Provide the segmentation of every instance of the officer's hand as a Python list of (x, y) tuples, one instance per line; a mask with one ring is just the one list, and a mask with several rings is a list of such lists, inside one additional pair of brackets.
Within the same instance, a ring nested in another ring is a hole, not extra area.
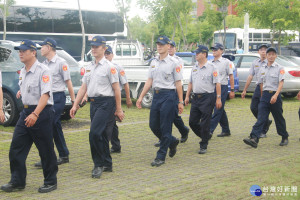
[(126, 102), (128, 108), (132, 107), (132, 102), (131, 98), (127, 98), (129, 99), (126, 98)]
[(30, 116), (27, 116), (25, 120), (23, 121), (25, 121), (25, 125), (28, 127), (30, 127), (34, 126), (35, 122), (36, 124), (37, 119), (38, 119), (36, 115), (32, 114), (28, 115)]
[(182, 114), (183, 112), (184, 106), (181, 102), (180, 104), (179, 102), (178, 107), (179, 114)]
[(276, 103), (277, 99), (277, 95), (273, 95), (270, 101), (271, 105), (272, 104)]
[(142, 99), (139, 98), (136, 102), (136, 104), (137, 108), (141, 109), (143, 107), (141, 105)]
[(79, 109), (77, 107), (73, 106), (70, 111), (70, 117), (73, 118), (75, 117), (76, 111)]
[(243, 91), (241, 95), (241, 98), (244, 99), (246, 95), (246, 91)]
[(232, 99), (235, 98), (235, 92), (230, 92), (229, 96), (231, 100)]
[(297, 95), (298, 100), (300, 100), (300, 90)]
[(0, 122), (3, 123), (4, 123), (5, 119), (5, 116), (3, 110), (1, 108), (0, 113)]
[(184, 100), (186, 107), (189, 103), (189, 98), (190, 97), (186, 96), (185, 101)]
[(116, 110), (115, 115), (116, 116), (121, 120), (119, 121), (123, 121), (123, 120), (125, 116), (122, 109), (120, 110)]
[(18, 100), (21, 96), (21, 91), (19, 90), (16, 95), (16, 97)]
[(222, 103), (220, 98), (218, 98), (216, 102), (216, 108), (219, 109), (222, 107)]

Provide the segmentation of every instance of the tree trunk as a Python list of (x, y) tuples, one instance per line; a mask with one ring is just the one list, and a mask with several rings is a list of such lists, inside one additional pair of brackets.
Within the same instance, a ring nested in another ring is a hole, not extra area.
[(124, 0), (122, 0), (122, 5), (124, 13), (123, 14), (124, 19), (128, 34), (128, 38), (131, 39), (131, 34), (130, 29), (128, 23), (128, 18), (126, 13), (125, 8)]
[(174, 38), (176, 33), (176, 27), (177, 23), (175, 21), (174, 23), (173, 30), (172, 39), (174, 42)]
[(82, 32), (82, 47), (81, 56), (81, 60), (84, 60), (85, 50), (86, 41), (85, 38), (85, 30), (83, 22), (81, 8), (80, 4), (80, 0), (78, 0), (79, 15), (80, 21)]
[(278, 44), (278, 55), (281, 55), (281, 35), (282, 29), (279, 30)]
[(223, 21), (224, 29), (224, 34), (223, 41), (223, 45), (225, 49), (224, 48), (224, 52), (226, 48), (226, 23), (225, 16)]
[(182, 26), (180, 16), (175, 13), (175, 15), (178, 21), (180, 26), (183, 39), (184, 44), (183, 49), (185, 52), (186, 48), (186, 42), (187, 44), (186, 39), (184, 32), (184, 30)]

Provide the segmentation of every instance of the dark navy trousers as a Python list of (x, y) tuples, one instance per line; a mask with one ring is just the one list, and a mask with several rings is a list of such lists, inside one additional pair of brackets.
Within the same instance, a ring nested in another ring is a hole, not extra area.
[[(174, 124), (179, 131), (182, 137), (186, 137), (188, 133), (187, 128), (184, 124), (184, 123), (181, 117), (178, 113), (178, 106), (176, 106), (176, 111), (174, 120)], [(179, 102), (178, 96), (177, 94), (177, 100), (175, 101)]]
[(119, 136), (119, 132), (118, 127), (116, 123), (116, 122), (115, 120), (113, 127), (111, 135), (109, 137), (110, 142), (111, 140), (112, 149), (116, 150), (120, 150), (121, 148)]
[(211, 121), (210, 128), (210, 133), (213, 133), (219, 122), (223, 133), (230, 133), (229, 124), (227, 116), (225, 109), (225, 104), (228, 94), (228, 85), (221, 85), (221, 97), (222, 107), (219, 109), (218, 110), (215, 106)]
[(9, 155), (11, 175), (11, 180), (9, 181), (15, 185), (22, 186), (26, 186), (26, 177), (27, 173), (26, 166), (26, 160), (32, 145), (34, 143), (38, 149), (42, 164), (44, 179), (44, 185), (52, 185), (57, 183), (57, 178), (56, 176), (58, 171), (57, 162), (57, 158), (54, 150), (53, 137), (52, 129), (53, 129), (52, 123), (54, 114), (53, 106), (46, 106), (40, 114), (38, 119), (33, 127), (25, 127), (25, 118), (31, 114), (35, 110), (36, 106), (28, 106), (30, 107), (25, 109), (20, 113), (20, 117), (16, 125), (13, 136), (10, 148)]
[(205, 94), (199, 95), (194, 95), (194, 96), (191, 107), (189, 120), (189, 124), (191, 128), (196, 135), (202, 139), (200, 143), (200, 148), (204, 149), (208, 149), (207, 148), (210, 132), (210, 126), (212, 115), (213, 109), (215, 105), (216, 98), (215, 93), (209, 93)]
[[(260, 102), (261, 96), (260, 85), (257, 85), (253, 94), (250, 107), (251, 110), (256, 119), (257, 119), (258, 115), (258, 107)], [(269, 118), (265, 124), (264, 124), (262, 133), (266, 134), (267, 132), (267, 130)]]
[(259, 105), (258, 109), (259, 109), (257, 120), (257, 121), (253, 127), (251, 134), (250, 133), (251, 138), (259, 138), (260, 135), (263, 129), (264, 125), (267, 121), (270, 113), (271, 112), (275, 121), (277, 132), (278, 134), (284, 138), (288, 138), (288, 134), (286, 128), (286, 123), (282, 113), (283, 113), (281, 95), (278, 95), (278, 97), (276, 103), (272, 104), (271, 105), (270, 101), (275, 92), (263, 91), (261, 99)]
[(176, 106), (178, 106), (178, 104), (175, 90), (162, 90), (164, 91), (154, 92), (154, 96), (150, 112), (150, 122), (149, 124), (152, 131), (157, 137), (161, 141), (160, 143), (160, 147), (157, 153), (156, 159), (165, 160), (168, 148), (172, 143), (176, 141), (176, 139), (172, 134), (172, 126), (176, 112)]
[(65, 105), (66, 101), (66, 97), (64, 92), (55, 92), (54, 94), (53, 92), (54, 107), (55, 113), (53, 123), (53, 136), (55, 144), (59, 153), (59, 156), (62, 157), (66, 157), (69, 155), (69, 151), (67, 147), (62, 129), (61, 122), (60, 117), (61, 119), (61, 115), (64, 110)]
[(92, 158), (94, 163), (94, 167), (104, 167), (102, 166), (111, 167), (112, 165), (112, 160), (109, 149), (109, 142), (108, 138), (109, 134), (111, 134), (113, 126), (114, 121), (115, 103), (115, 97), (91, 97), (90, 100), (91, 101), (90, 108), (90, 112), (91, 124), (89, 136), (90, 145)]

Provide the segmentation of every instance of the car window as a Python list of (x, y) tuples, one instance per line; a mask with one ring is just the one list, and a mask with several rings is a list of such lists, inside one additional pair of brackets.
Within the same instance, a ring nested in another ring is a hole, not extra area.
[(285, 67), (297, 66), (298, 65), (288, 59), (282, 56), (278, 56), (276, 59), (276, 62), (280, 65), (284, 66)]
[(237, 67), (237, 65), (241, 57), (242, 56), (235, 56), (235, 60), (231, 62), (233, 62), (235, 64), (233, 65)]
[(251, 66), (253, 61), (257, 59), (259, 57), (251, 56), (243, 56), (242, 61), (240, 67), (241, 68), (250, 68)]

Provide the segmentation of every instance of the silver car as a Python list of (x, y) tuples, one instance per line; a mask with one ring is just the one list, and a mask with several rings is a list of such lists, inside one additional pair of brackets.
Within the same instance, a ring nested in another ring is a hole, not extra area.
[[(290, 60), (283, 56), (279, 55), (276, 60), (277, 63), (285, 67), (286, 74), (285, 77), (282, 93), (284, 97), (295, 97), (299, 91), (300, 89), (300, 69), (299, 65), (296, 64)], [(239, 91), (241, 91), (242, 92), (244, 88), (249, 74), (249, 70), (252, 63), (255, 59), (259, 58), (259, 54), (236, 54), (235, 56), (235, 60), (233, 61), (237, 69), (237, 73), (239, 78)], [(256, 86), (255, 83), (256, 81), (254, 77), (247, 91), (248, 92), (254, 92)]]

